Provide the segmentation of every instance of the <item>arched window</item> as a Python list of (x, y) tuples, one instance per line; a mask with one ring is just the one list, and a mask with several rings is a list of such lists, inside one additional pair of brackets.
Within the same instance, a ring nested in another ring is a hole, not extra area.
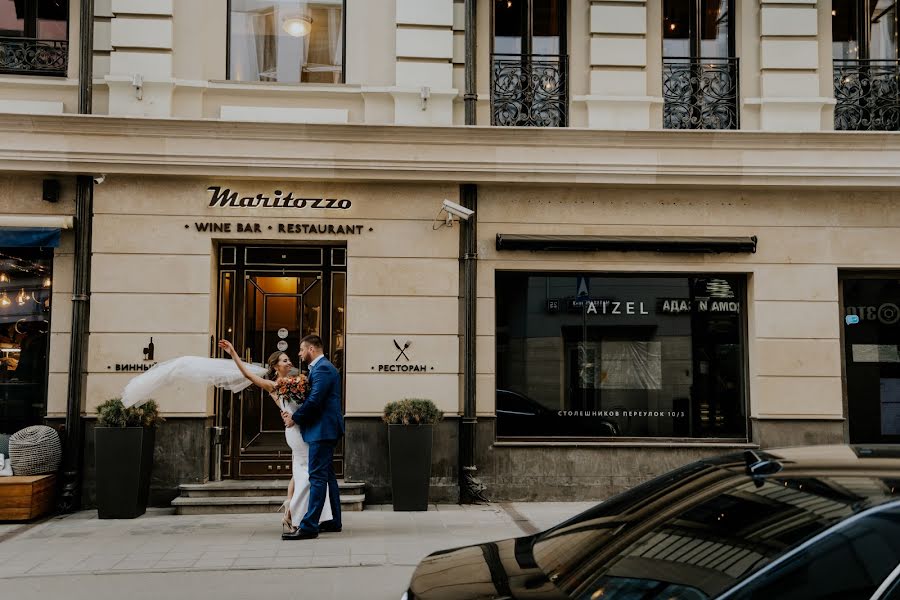
[(734, 0), (663, 0), (663, 69), (664, 127), (672, 129), (735, 129), (739, 128), (738, 90), (738, 60), (735, 55)]

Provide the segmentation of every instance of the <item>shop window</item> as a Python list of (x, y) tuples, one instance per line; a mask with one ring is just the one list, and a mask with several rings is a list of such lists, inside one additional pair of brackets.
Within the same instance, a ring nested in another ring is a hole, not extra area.
[(854, 275), (842, 277), (843, 298), (845, 315), (844, 325), (845, 367), (849, 437), (850, 443), (900, 443), (900, 332), (900, 275), (894, 277)]
[(896, 0), (832, 0), (832, 44), (834, 68), (835, 118), (834, 125), (836, 130), (870, 130), (893, 131), (900, 130), (900, 56), (898, 52), (898, 4)]
[(321, 0), (313, 2), (294, 0), (230, 0), (229, 35), (229, 79), (245, 82), (310, 83), (342, 83), (344, 79), (345, 0)]
[(562, 437), (747, 439), (747, 422), (744, 378), (745, 278), (731, 275), (655, 276), (545, 274), (498, 271), (496, 285), (496, 384), (497, 434), (501, 437)]
[(47, 381), (52, 279), (51, 268), (53, 251), (37, 248), (0, 248), (0, 421), (4, 433), (10, 433), (27, 426), (43, 423), (46, 413), (46, 385)]
[(0, 0), (0, 73), (65, 76), (67, 67), (68, 49), (68, 0)]

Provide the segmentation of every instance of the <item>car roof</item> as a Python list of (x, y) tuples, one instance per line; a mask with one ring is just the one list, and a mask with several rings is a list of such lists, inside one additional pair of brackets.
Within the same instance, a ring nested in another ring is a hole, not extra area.
[[(834, 471), (846, 472), (850, 471), (854, 473), (896, 471), (900, 476), (900, 446), (880, 445), (855, 445), (839, 444), (831, 445), (788, 447), (752, 451), (762, 459), (777, 461), (783, 468), (782, 475), (793, 475), (795, 471), (811, 472)], [(723, 467), (745, 469), (746, 465), (745, 454), (730, 454), (723, 457), (704, 460), (709, 464), (715, 464)]]

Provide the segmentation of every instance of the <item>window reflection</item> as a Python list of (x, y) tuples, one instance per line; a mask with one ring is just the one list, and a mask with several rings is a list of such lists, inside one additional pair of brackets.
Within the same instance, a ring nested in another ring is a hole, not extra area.
[(343, 79), (344, 0), (321, 0), (314, 2), (304, 2), (296, 0), (231, 0), (230, 27), (230, 79), (244, 82), (315, 83), (340, 83)]
[[(779, 557), (854, 514), (880, 505), (894, 498), (891, 482), (872, 477), (834, 475), (829, 477), (777, 478), (755, 483), (739, 472), (740, 463), (733, 472), (707, 466), (703, 469), (683, 470), (669, 488), (649, 487), (623, 501), (598, 508), (545, 534), (534, 546), (534, 557), (544, 572), (555, 576), (557, 585), (576, 598), (631, 599), (680, 598), (686, 600), (715, 597)], [(899, 555), (900, 523), (896, 517), (880, 528), (885, 534), (878, 540), (868, 540), (866, 544), (888, 558)], [(767, 587), (767, 594), (745, 596), (749, 598), (794, 598), (800, 596), (771, 595), (773, 587)], [(882, 560), (875, 566), (886, 574), (892, 567)]]
[(730, 276), (624, 276), (501, 272), (497, 274), (497, 380), (496, 403), (498, 436), (520, 437), (547, 436), (741, 438), (746, 437), (746, 416), (743, 389), (743, 277)]
[(42, 423), (46, 413), (46, 386), (48, 371), (48, 361), (52, 283), (52, 250), (21, 248), (2, 248), (0, 252), (0, 422), (5, 432), (13, 432), (26, 426)]

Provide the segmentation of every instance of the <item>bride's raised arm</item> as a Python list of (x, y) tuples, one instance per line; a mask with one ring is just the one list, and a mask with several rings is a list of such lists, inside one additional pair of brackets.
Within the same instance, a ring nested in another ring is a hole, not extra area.
[(269, 392), (275, 390), (275, 382), (258, 376), (253, 373), (246, 367), (245, 363), (241, 360), (232, 344), (227, 340), (222, 339), (218, 342), (217, 346), (229, 354), (243, 375), (255, 385)]

